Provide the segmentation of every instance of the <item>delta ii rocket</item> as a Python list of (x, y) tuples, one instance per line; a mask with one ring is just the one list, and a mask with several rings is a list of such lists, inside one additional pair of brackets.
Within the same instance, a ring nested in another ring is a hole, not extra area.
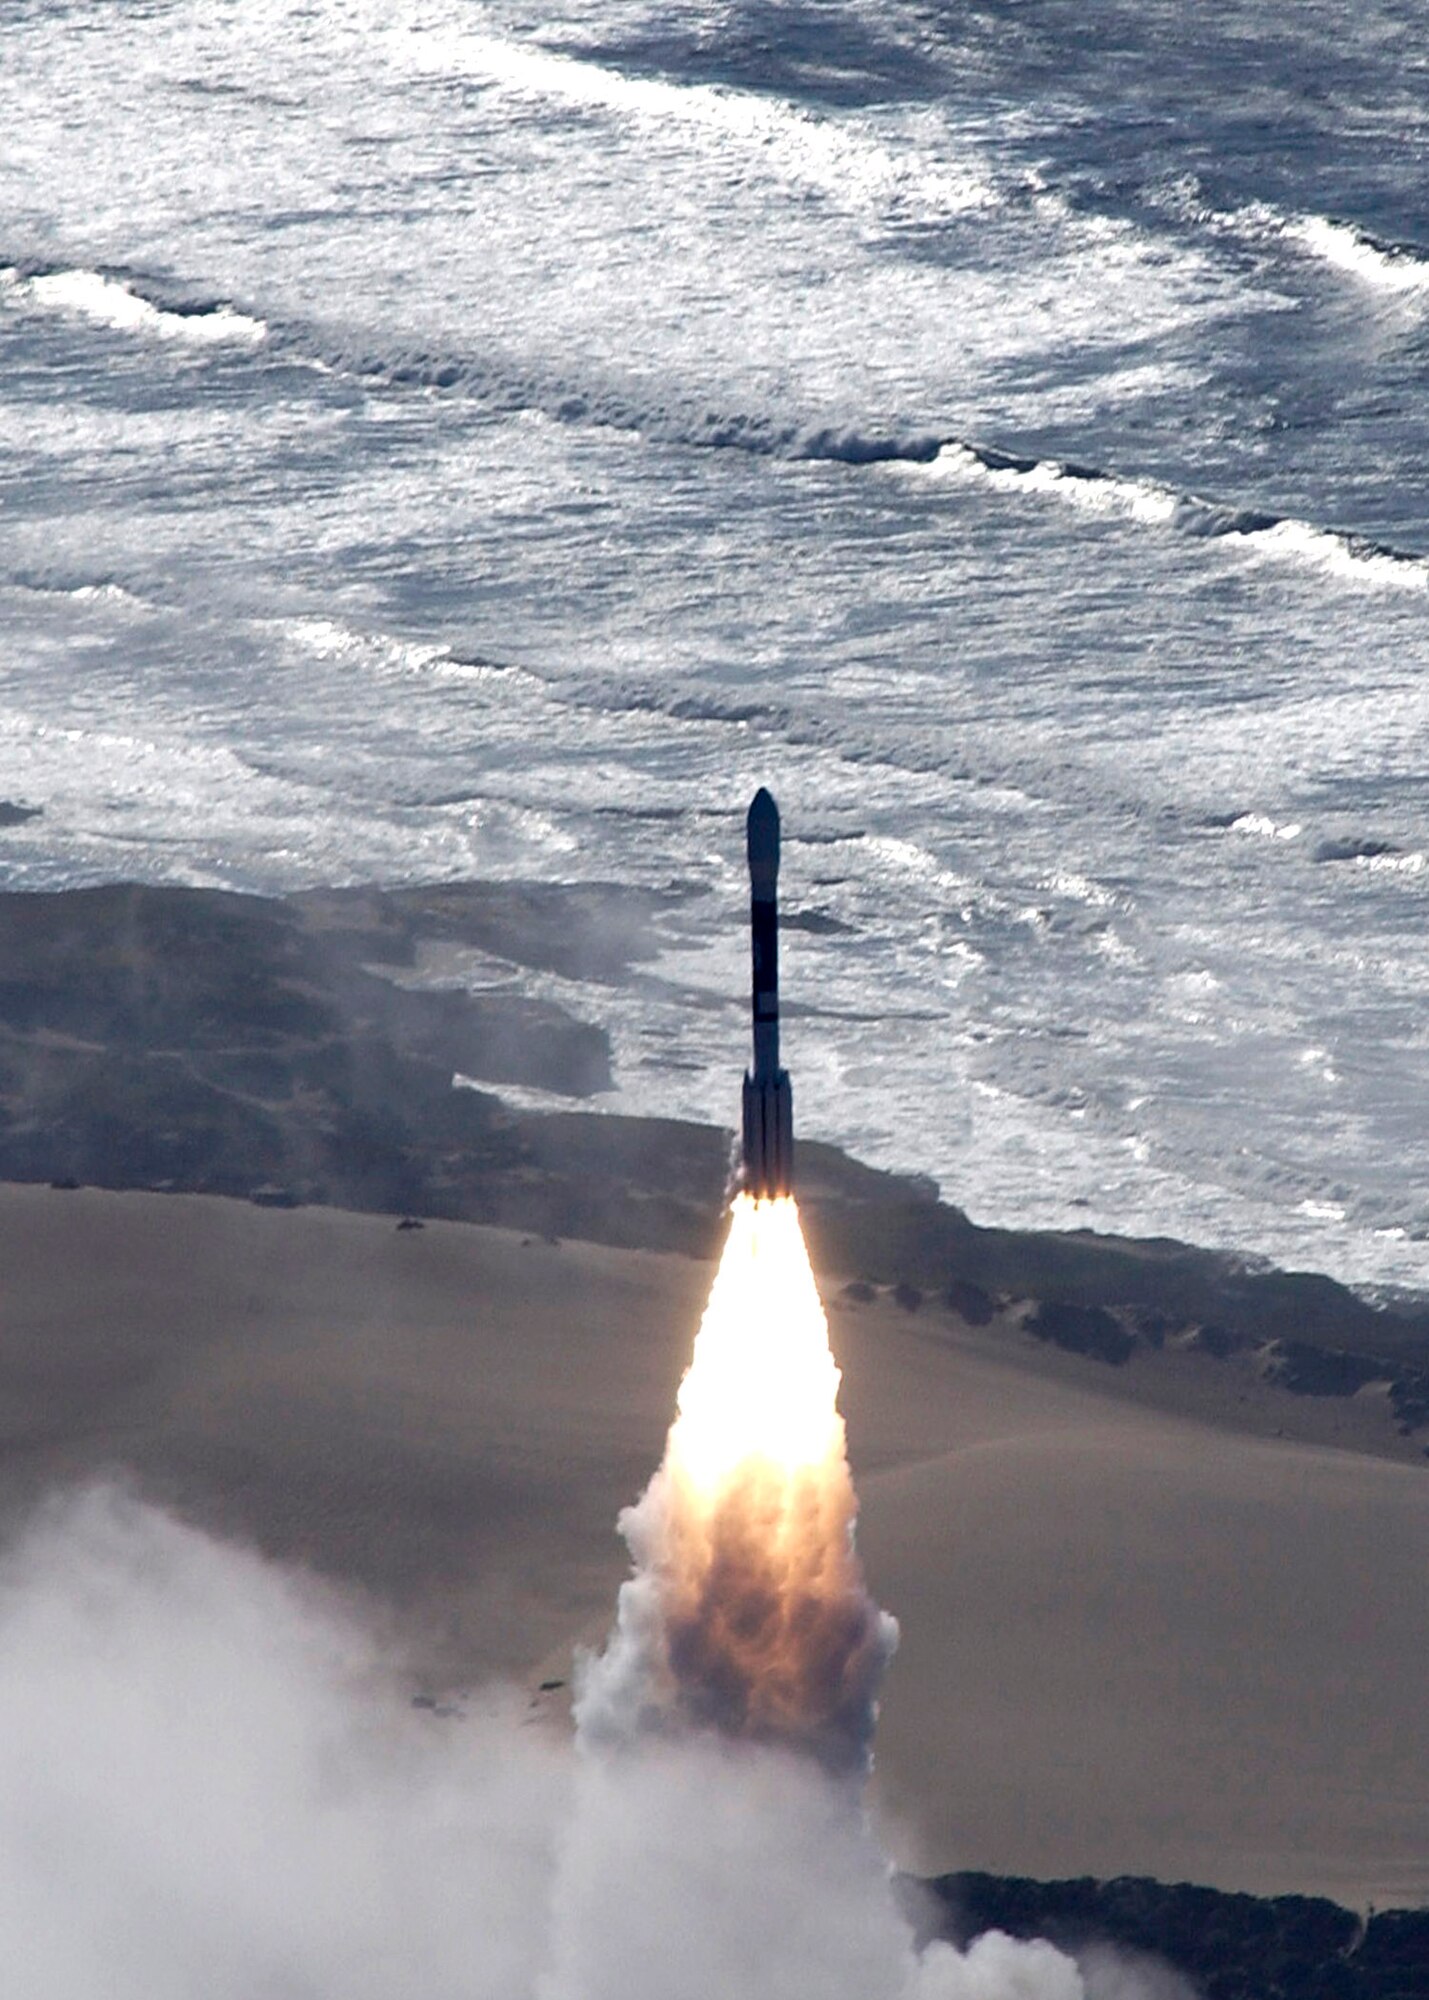
[(747, 815), (747, 848), (751, 887), (753, 1065), (743, 1082), (743, 1159), (745, 1187), (757, 1200), (789, 1195), (792, 1191), (793, 1164), (792, 1087), (788, 1073), (779, 1064), (777, 877), (780, 857), (780, 824), (777, 806), (768, 789), (759, 788)]

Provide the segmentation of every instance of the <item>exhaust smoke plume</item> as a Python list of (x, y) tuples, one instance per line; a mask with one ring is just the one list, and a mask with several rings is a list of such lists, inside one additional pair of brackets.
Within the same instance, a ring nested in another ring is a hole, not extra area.
[(1056, 1949), (987, 1933), (962, 1954), (941, 1943), (917, 1952), (860, 1800), (880, 1676), (896, 1634), (865, 1592), (851, 1542), (855, 1509), (825, 1325), (792, 1202), (740, 1200), (661, 1468), (623, 1524), (636, 1560), (607, 1653), (588, 1667), (578, 1706), (578, 1755), (501, 1691), (446, 1719), (413, 1708), (400, 1673), (331, 1590), (182, 1525), (125, 1493), (102, 1488), (53, 1500), (0, 1562), (0, 1965), (23, 2000), (732, 2000), (1125, 2000), (1166, 1990), (1127, 1983), (1115, 1961), (1085, 1975)]
[(898, 1636), (895, 1621), (875, 1606), (864, 1585), (853, 1542), (856, 1505), (836, 1398), (840, 1378), (792, 1197), (758, 1201), (746, 1194), (734, 1201), (726, 1246), (680, 1395), (663, 1462), (641, 1500), (620, 1518), (637, 1570), (621, 1591), (615, 1632), (604, 1656), (585, 1670), (576, 1718), (587, 1741), (608, 1741), (685, 1727), (712, 1727), (731, 1739), (780, 1744), (811, 1752), (831, 1771), (861, 1774), (867, 1769), (879, 1683)]

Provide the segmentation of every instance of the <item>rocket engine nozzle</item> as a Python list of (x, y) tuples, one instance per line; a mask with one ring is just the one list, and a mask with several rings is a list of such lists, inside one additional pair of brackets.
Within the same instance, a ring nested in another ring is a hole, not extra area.
[(759, 1199), (788, 1194), (792, 1191), (793, 1163), (792, 1088), (788, 1074), (779, 1064), (777, 880), (780, 856), (780, 826), (777, 805), (768, 791), (761, 787), (751, 804), (747, 819), (747, 850), (751, 884), (753, 1066), (745, 1076), (743, 1090), (744, 1185)]
[(781, 1069), (772, 1080), (761, 1082), (747, 1072), (743, 1085), (743, 1133), (744, 1185), (758, 1200), (791, 1194), (793, 1172), (792, 1088), (787, 1071)]

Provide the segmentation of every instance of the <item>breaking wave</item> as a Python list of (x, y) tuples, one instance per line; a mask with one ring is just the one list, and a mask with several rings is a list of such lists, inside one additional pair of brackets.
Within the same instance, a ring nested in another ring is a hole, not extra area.
[(66, 599), (80, 605), (100, 605), (127, 612), (150, 612), (154, 608), (151, 601), (109, 577), (77, 582), (18, 576), (4, 588), (40, 599)]
[(22, 266), (0, 270), (0, 284), (26, 303), (43, 310), (72, 315), (118, 331), (200, 346), (231, 344), (252, 347), (264, 341), (268, 330), (264, 322), (223, 302), (175, 303), (161, 304), (146, 296), (130, 280), (87, 268), (27, 270)]
[(663, 407), (651, 393), (613, 383), (582, 386), (530, 368), (496, 350), (470, 354), (418, 345), (401, 351), (377, 352), (315, 329), (275, 330), (272, 337), (293, 360), (388, 387), (469, 395), (499, 414), (535, 413), (554, 423), (615, 431), (696, 450), (734, 450), (754, 456), (841, 463), (856, 467), (893, 462), (932, 463), (946, 442), (938, 433), (915, 427), (834, 425), (777, 413), (713, 407), (708, 399), (674, 399)]
[(1352, 223), (1313, 214), (1284, 219), (1283, 233), (1318, 259), (1378, 289), (1399, 293), (1429, 292), (1429, 258), (1407, 246), (1383, 242)]
[(937, 454), (937, 471), (944, 476), (980, 481), (1003, 492), (1044, 496), (1087, 513), (1161, 527), (1196, 538), (1234, 543), (1254, 559), (1279, 561), (1320, 570), (1359, 588), (1429, 591), (1429, 559), (1298, 519), (1249, 508), (1239, 508), (1179, 492), (1158, 483), (1123, 477), (1078, 464), (1023, 457), (988, 447), (950, 440)]
[(1404, 295), (1429, 292), (1429, 255), (1418, 246), (1386, 240), (1353, 221), (1314, 212), (1289, 212), (1269, 202), (1254, 201), (1230, 210), (1219, 209), (1206, 200), (1198, 180), (1193, 175), (1160, 190), (1155, 205), (1218, 235), (1244, 238), (1259, 244), (1283, 244), (1381, 293)]

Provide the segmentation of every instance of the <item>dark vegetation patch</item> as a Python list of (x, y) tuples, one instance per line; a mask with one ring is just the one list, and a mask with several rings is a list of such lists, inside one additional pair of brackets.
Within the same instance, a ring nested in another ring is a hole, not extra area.
[(1159, 1349), (1164, 1346), (1167, 1337), (1176, 1331), (1175, 1323), (1171, 1316), (1157, 1309), (1140, 1309), (1128, 1314), (1129, 1322), (1139, 1339), (1150, 1348)]
[[(158, 1186), (400, 1209), (442, 1165), (416, 1157), (428, 1146), (499, 1148), (491, 1100), (450, 1089), (454, 1073), (585, 1097), (610, 1083), (608, 1036), (557, 1006), (518, 995), (404, 988), (370, 967), (416, 961), (417, 921), (406, 903), (335, 930), (295, 904), (197, 891), (120, 885), (59, 895), (0, 896), (0, 1173), (15, 1179), (72, 1179), (107, 1186)], [(532, 957), (543, 950), (549, 918), (543, 909), (520, 941)], [(457, 923), (459, 901), (448, 894), (438, 914), (449, 932)], [(475, 930), (489, 930), (489, 909), (476, 903)]]
[(990, 1323), (995, 1316), (997, 1308), (996, 1303), (981, 1287), (965, 1279), (954, 1278), (944, 1287), (942, 1296), (944, 1305), (970, 1326), (981, 1327)]
[(1389, 1392), (1390, 1404), (1396, 1420), (1402, 1430), (1407, 1433), (1429, 1427), (1429, 1371), (1410, 1370), (1391, 1381)]
[(571, 885), (525, 881), (512, 883), (449, 883), (384, 890), (362, 888), (312, 891), (290, 898), (290, 905), (310, 931), (345, 956), (368, 964), (415, 965), (420, 944), (451, 943), (487, 951), (514, 964), (596, 983), (621, 983), (632, 965), (656, 956), (655, 917), (680, 898), (678, 892), (656, 893), (603, 882)]
[(1135, 1337), (1109, 1312), (1100, 1307), (1075, 1305), (1052, 1299), (1039, 1304), (1025, 1322), (1027, 1331), (1037, 1338), (1065, 1350), (1118, 1366), (1129, 1360), (1137, 1345)]
[(1344, 1397), (1353, 1395), (1367, 1383), (1386, 1374), (1385, 1366), (1373, 1357), (1313, 1346), (1299, 1340), (1286, 1339), (1275, 1342), (1270, 1352), (1268, 1372), (1270, 1379), (1300, 1395)]
[(1223, 1361), (1244, 1347), (1246, 1343), (1242, 1337), (1219, 1325), (1207, 1324), (1194, 1330), (1189, 1344), (1217, 1360)]
[(1375, 1913), (1367, 1920), (1327, 1899), (1296, 1896), (1262, 1898), (1130, 1876), (1104, 1881), (1086, 1878), (1046, 1883), (970, 1872), (943, 1876), (926, 1885), (908, 1885), (907, 1905), (925, 1940), (936, 1935), (962, 1946), (992, 1928), (1022, 1939), (1045, 1938), (1074, 1955), (1109, 1944), (1125, 1952), (1159, 1958), (1183, 1974), (1206, 2000), (1429, 2000), (1429, 1909)]

